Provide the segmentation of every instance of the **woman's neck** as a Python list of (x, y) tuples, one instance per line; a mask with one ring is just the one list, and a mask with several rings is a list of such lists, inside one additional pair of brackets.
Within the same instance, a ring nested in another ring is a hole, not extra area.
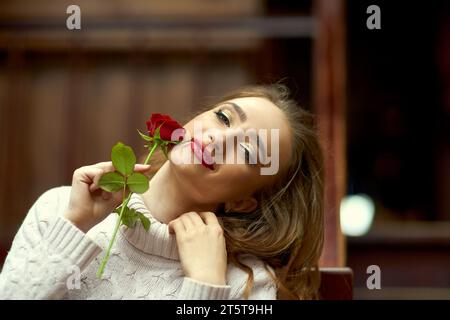
[(186, 189), (181, 191), (182, 187), (178, 182), (170, 166), (170, 162), (166, 161), (163, 165), (151, 179), (149, 188), (142, 196), (145, 204), (154, 218), (163, 223), (167, 224), (182, 214), (191, 211), (209, 211), (213, 210), (213, 207), (207, 208), (201, 208), (190, 196)]

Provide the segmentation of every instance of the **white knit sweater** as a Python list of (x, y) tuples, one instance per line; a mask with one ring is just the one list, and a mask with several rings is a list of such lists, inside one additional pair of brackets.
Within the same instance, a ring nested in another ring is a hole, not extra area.
[[(179, 259), (175, 235), (169, 234), (167, 225), (156, 220), (147, 209), (140, 195), (133, 194), (128, 205), (149, 217), (152, 223), (149, 231), (145, 231), (140, 222), (132, 229), (121, 225), (102, 279), (97, 278), (96, 273), (112, 234), (118, 214), (112, 214), (85, 234), (62, 216), (68, 205), (71, 187), (63, 186), (48, 190), (33, 204), (15, 238), (0, 275), (0, 299), (241, 299), (247, 279), (247, 273), (228, 263), (227, 276), (227, 285), (222, 286), (203, 283), (184, 276)], [(276, 287), (261, 261), (251, 256), (245, 256), (240, 260), (253, 268), (254, 275), (254, 285), (249, 299), (276, 299)]]

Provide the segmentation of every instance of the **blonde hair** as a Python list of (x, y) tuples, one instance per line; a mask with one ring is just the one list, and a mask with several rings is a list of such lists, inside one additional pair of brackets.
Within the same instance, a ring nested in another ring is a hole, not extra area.
[[(225, 96), (217, 104), (236, 98), (251, 97), (261, 97), (270, 101), (282, 110), (290, 125), (292, 145), (292, 154), (286, 171), (278, 177), (275, 183), (256, 192), (254, 196), (258, 201), (258, 207), (252, 213), (238, 214), (218, 212), (219, 220), (224, 231), (229, 261), (247, 273), (248, 277), (243, 296), (248, 299), (253, 286), (254, 278), (252, 269), (240, 261), (240, 255), (252, 255), (262, 260), (265, 264), (267, 271), (278, 286), (278, 299), (319, 299), (318, 293), (320, 282), (318, 263), (322, 251), (324, 234), (323, 197), (323, 157), (314, 125), (313, 116), (290, 99), (288, 89), (281, 84), (271, 85), (246, 87)], [(161, 155), (152, 158), (153, 170), (157, 170), (164, 161)], [(275, 275), (270, 271), (267, 265), (274, 269)]]

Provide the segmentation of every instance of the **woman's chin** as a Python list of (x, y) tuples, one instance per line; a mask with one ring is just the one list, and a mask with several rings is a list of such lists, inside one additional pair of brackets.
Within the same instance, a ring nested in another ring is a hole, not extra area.
[(187, 164), (183, 163), (177, 163), (170, 161), (170, 164), (172, 168), (178, 172), (181, 172), (185, 174), (194, 175), (203, 175), (216, 172), (216, 168), (214, 168), (200, 164), (194, 163)]

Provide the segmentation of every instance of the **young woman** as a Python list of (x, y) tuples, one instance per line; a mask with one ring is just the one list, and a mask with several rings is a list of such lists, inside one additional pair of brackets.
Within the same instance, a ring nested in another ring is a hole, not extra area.
[[(217, 163), (212, 165), (180, 163), (170, 160), (150, 166), (136, 165), (135, 170), (152, 175), (148, 191), (141, 195), (133, 194), (128, 206), (145, 214), (153, 222), (148, 232), (138, 223), (135, 228), (121, 227), (102, 279), (97, 278), (96, 273), (118, 216), (110, 213), (121, 201), (121, 194), (104, 193), (97, 185), (100, 175), (114, 170), (110, 161), (79, 168), (73, 174), (72, 186), (57, 187), (46, 192), (34, 203), (14, 240), (0, 276), (0, 298), (51, 299), (302, 299), (317, 298), (319, 283), (318, 263), (323, 243), (323, 175), (322, 154), (314, 128), (312, 116), (289, 99), (287, 89), (281, 85), (248, 87), (223, 98), (216, 104), (187, 123), (184, 128), (192, 134), (195, 124), (201, 124), (202, 130), (213, 129), (223, 135), (223, 141), (236, 130), (279, 129), (278, 139), (267, 139), (264, 149), (273, 151), (272, 144), (277, 143), (279, 147), (278, 159), (279, 167), (275, 175), (262, 175), (260, 170), (266, 164), (249, 162), (249, 158), (260, 151), (261, 144), (240, 143), (234, 148), (243, 148), (246, 160), (243, 164)], [(217, 136), (205, 135), (199, 143), (204, 147), (217, 142)], [(231, 150), (224, 146), (224, 154)], [(180, 152), (176, 147), (171, 153)]]

